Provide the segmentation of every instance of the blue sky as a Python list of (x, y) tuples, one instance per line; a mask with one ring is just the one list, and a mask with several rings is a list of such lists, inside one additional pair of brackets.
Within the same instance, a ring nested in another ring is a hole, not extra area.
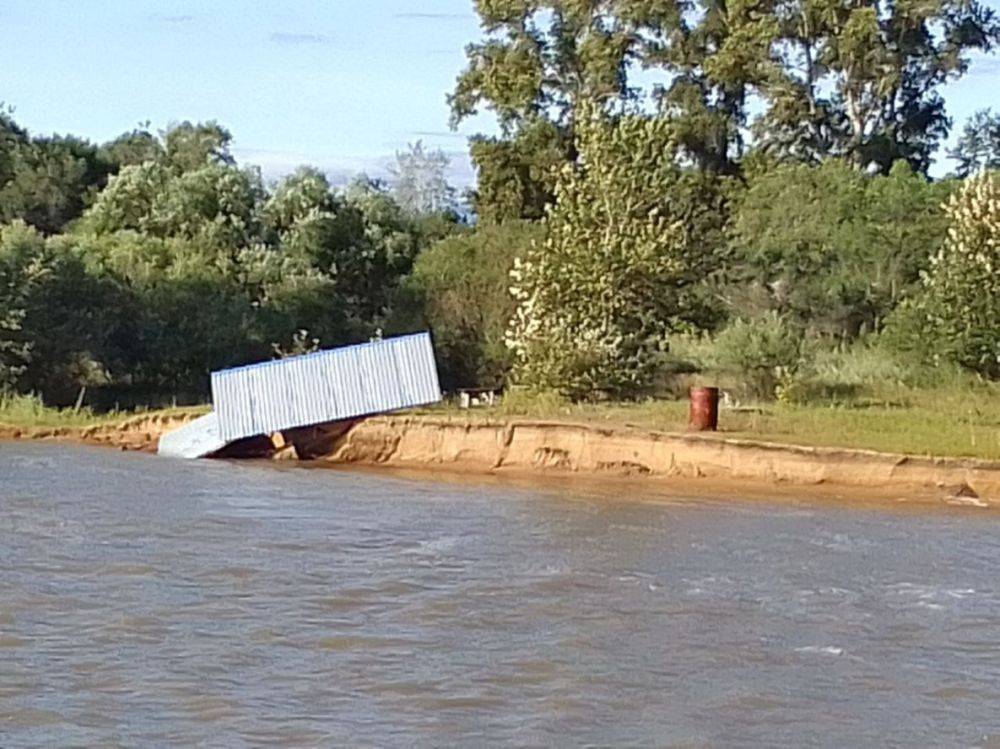
[[(234, 150), (240, 161), (260, 164), (268, 176), (277, 176), (302, 163), (314, 163), (338, 178), (363, 170), (379, 176), (396, 150), (419, 138), (454, 155), (452, 180), (465, 186), (473, 177), (464, 154), (467, 135), (493, 128), (488, 115), (465, 123), (457, 133), (449, 133), (446, 95), (464, 64), (463, 46), (480, 35), (471, 0), (234, 0), (155, 2), (148, 0), (0, 0), (0, 45), (4, 59), (0, 77), (0, 100), (16, 107), (16, 119), (35, 133), (74, 133), (102, 142), (149, 119), (156, 129), (172, 121), (217, 119), (234, 133)], [(945, 90), (957, 131), (971, 111), (991, 104), (1000, 88), (1000, 60), (976, 60), (970, 75)]]

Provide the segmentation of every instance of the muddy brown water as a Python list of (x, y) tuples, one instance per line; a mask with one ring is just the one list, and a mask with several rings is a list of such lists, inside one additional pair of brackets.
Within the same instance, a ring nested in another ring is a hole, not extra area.
[(414, 745), (705, 746), (999, 746), (1000, 726), (1000, 513), (971, 509), (899, 511), (889, 506), (845, 507), (805, 500), (774, 502), (707, 501), (666, 496), (589, 496), (583, 492), (418, 481), (370, 474), (218, 462), (178, 463), (149, 456), (67, 446), (0, 443), (0, 746), (410, 746)]

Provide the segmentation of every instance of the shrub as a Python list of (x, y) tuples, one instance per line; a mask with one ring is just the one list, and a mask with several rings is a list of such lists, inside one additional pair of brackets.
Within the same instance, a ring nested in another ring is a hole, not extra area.
[(515, 257), (526, 252), (532, 242), (540, 241), (545, 233), (540, 223), (511, 221), (501, 225), (480, 226), (473, 232), (450, 237), (435, 244), (419, 255), (406, 285), (426, 323), (433, 331), (443, 385), (447, 389), (462, 387), (496, 387), (505, 381), (511, 365), (511, 355), (504, 342), (506, 327), (514, 311), (515, 303), (509, 292), (509, 276)]
[(930, 270), (923, 275), (920, 293), (911, 298), (893, 317), (888, 338), (900, 348), (911, 351), (933, 361), (953, 362), (991, 378), (1000, 378), (1000, 175), (994, 173), (968, 179), (947, 204), (947, 212), (951, 223), (947, 243), (931, 259)]
[(768, 312), (754, 319), (738, 318), (732, 321), (712, 338), (705, 338), (699, 343), (675, 346), (675, 354), (683, 353), (700, 363), (704, 371), (721, 376), (739, 395), (767, 399), (774, 398), (777, 385), (798, 372), (807, 357), (808, 352), (802, 331), (775, 312)]
[(848, 347), (814, 348), (808, 359), (795, 375), (782, 382), (778, 388), (778, 398), (784, 402), (807, 404), (825, 403), (839, 405), (858, 405), (893, 402), (899, 404), (906, 402), (914, 389), (941, 390), (963, 390), (974, 386), (974, 376), (952, 364), (931, 366), (892, 350), (878, 336), (862, 340)]
[(737, 198), (730, 226), (730, 248), (734, 256), (734, 281), (726, 295), (739, 312), (750, 316), (774, 308), (811, 332), (847, 340), (882, 327), (885, 318), (909, 290), (919, 285), (919, 275), (944, 241), (948, 222), (941, 205), (951, 187), (950, 183), (934, 183), (915, 173), (903, 162), (897, 162), (888, 176), (867, 176), (839, 160), (831, 159), (819, 166), (785, 165), (750, 175), (747, 189)]

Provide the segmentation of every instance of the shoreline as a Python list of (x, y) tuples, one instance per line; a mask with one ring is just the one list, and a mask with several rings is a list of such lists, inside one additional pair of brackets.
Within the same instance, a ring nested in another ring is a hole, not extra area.
[[(831, 496), (847, 503), (852, 497), (982, 507), (1000, 507), (1000, 461), (959, 458), (932, 458), (855, 449), (801, 446), (727, 437), (723, 434), (695, 434), (532, 419), (474, 420), (405, 414), (373, 417), (353, 424), (296, 430), (284, 436), (298, 452), (278, 451), (273, 458), (297, 460), (305, 454), (304, 464), (385, 468), (426, 475), (432, 472), (477, 477), (508, 476), (524, 480), (555, 479), (678, 489), (696, 494), (708, 489), (712, 495), (795, 491), (800, 495)], [(132, 451), (155, 452), (160, 435), (194, 419), (201, 412), (138, 415), (123, 421), (84, 427), (19, 427), (0, 425), (0, 441), (65, 441)]]

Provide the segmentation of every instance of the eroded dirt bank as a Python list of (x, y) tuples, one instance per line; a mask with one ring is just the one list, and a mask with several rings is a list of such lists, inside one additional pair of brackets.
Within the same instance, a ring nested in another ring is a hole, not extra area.
[(321, 459), (333, 462), (413, 468), (443, 467), (464, 472), (595, 476), (643, 479), (736, 480), (758, 484), (838, 487), (913, 493), (912, 497), (984, 505), (1000, 505), (1000, 462), (903, 456), (859, 450), (801, 447), (725, 438), (717, 435), (696, 435), (652, 432), (644, 430), (530, 421), (467, 423), (440, 418), (399, 416), (368, 419), (334, 440)]
[[(666, 482), (685, 488), (729, 487), (740, 491), (761, 490), (769, 486), (812, 487), (810, 493), (861, 492), (888, 497), (1000, 507), (1000, 462), (945, 458), (926, 458), (838, 448), (804, 447), (727, 438), (723, 436), (667, 433), (636, 429), (525, 420), (471, 422), (445, 417), (403, 415), (371, 418), (361, 422), (288, 432), (281, 442), (296, 448), (293, 454), (324, 463), (482, 474)], [(0, 426), (0, 439), (61, 440), (108, 446), (125, 450), (155, 451), (160, 435), (198, 416), (199, 412), (140, 415), (123, 422), (82, 428), (21, 428)], [(274, 457), (290, 458), (287, 446)], [(252, 454), (261, 455), (258, 444)]]
[(82, 427), (69, 426), (51, 427), (22, 427), (0, 424), (0, 440), (31, 440), (64, 441), (106, 446), (122, 450), (152, 452), (156, 451), (160, 436), (198, 417), (202, 412), (186, 412), (156, 413), (138, 415), (123, 421)]

